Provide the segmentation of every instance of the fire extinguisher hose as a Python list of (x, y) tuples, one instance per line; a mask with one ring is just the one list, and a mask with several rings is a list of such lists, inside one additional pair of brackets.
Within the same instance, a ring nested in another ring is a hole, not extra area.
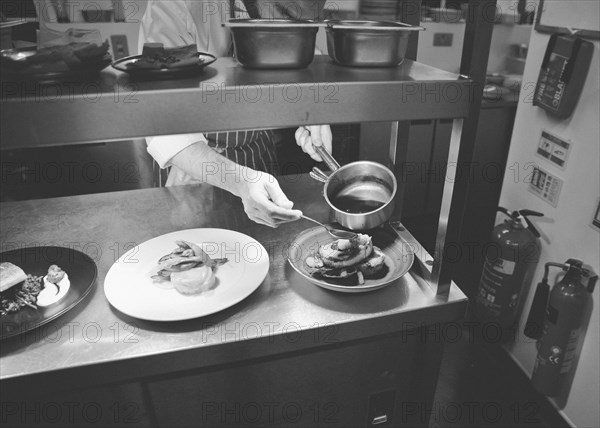
[(537, 340), (542, 339), (545, 314), (550, 292), (550, 288), (548, 282), (549, 269), (551, 266), (558, 267), (565, 271), (569, 269), (569, 265), (551, 262), (545, 263), (544, 275), (542, 281), (538, 283), (525, 327), (524, 334), (528, 337)]

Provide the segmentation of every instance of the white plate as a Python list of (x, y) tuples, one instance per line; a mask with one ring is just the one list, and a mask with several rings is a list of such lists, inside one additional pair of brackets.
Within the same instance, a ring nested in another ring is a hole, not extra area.
[(291, 245), (288, 260), (292, 267), (303, 277), (314, 284), (326, 289), (346, 293), (361, 293), (376, 290), (392, 284), (408, 272), (414, 260), (414, 253), (411, 247), (394, 233), (383, 229), (377, 229), (370, 232), (373, 244), (381, 249), (385, 258), (386, 270), (380, 278), (372, 279), (365, 279), (364, 285), (345, 285), (341, 283), (314, 277), (308, 271), (305, 259), (321, 246), (334, 240), (322, 227), (315, 227), (302, 232), (296, 237)]
[[(104, 292), (110, 304), (120, 311), (135, 318), (154, 321), (174, 321), (192, 319), (212, 314), (237, 304), (257, 289), (267, 275), (269, 267), (269, 257), (267, 251), (259, 242), (248, 236), (238, 232), (222, 229), (189, 229), (170, 233), (151, 239), (128, 251), (113, 264), (105, 279)], [(216, 275), (218, 283), (215, 288), (197, 295), (187, 296), (181, 294), (173, 288), (167, 289), (159, 287), (151, 278), (158, 270), (157, 260), (177, 247), (176, 240), (184, 240), (196, 243), (213, 258), (228, 258), (228, 262), (217, 268)]]

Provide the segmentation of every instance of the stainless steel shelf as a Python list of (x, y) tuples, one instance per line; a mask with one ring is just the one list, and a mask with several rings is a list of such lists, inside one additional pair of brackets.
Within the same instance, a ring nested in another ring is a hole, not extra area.
[[(435, 285), (429, 281), (432, 258), (412, 235), (399, 223), (392, 224), (416, 255), (412, 270), (395, 283), (376, 292), (359, 295), (346, 295), (322, 289), (308, 282), (291, 267), (287, 259), (290, 241), (308, 226), (299, 220), (274, 229), (256, 224), (247, 218), (240, 201), (216, 197), (207, 202), (199, 186), (190, 185), (4, 203), (0, 212), (0, 251), (49, 243), (88, 252), (98, 266), (98, 281), (89, 297), (76, 309), (68, 312), (56, 328), (42, 328), (2, 342), (0, 349), (2, 387), (14, 386), (13, 395), (19, 384), (27, 386), (26, 378), (35, 376), (38, 394), (45, 389), (62, 390), (168, 374), (173, 372), (233, 364), (256, 358), (272, 358), (276, 355), (313, 349), (329, 343), (322, 341), (333, 328), (339, 344), (405, 331), (428, 325), (440, 325), (461, 319), (467, 307), (467, 298), (453, 282), (445, 299), (436, 295)], [(128, 245), (136, 245), (165, 233), (195, 227), (215, 227), (233, 230), (255, 237), (269, 251), (270, 261), (269, 273), (262, 286), (239, 306), (207, 317), (165, 324), (130, 318), (111, 307), (104, 296), (101, 285), (117, 257)], [(279, 182), (287, 196), (312, 217), (325, 220), (331, 214), (323, 198), (316, 198), (323, 185), (303, 175), (280, 177)], [(89, 323), (103, 333), (102, 339), (92, 344), (83, 333)], [(259, 334), (249, 333), (244, 326), (262, 326)], [(296, 333), (301, 340), (289, 340), (290, 332)], [(113, 335), (121, 333), (119, 341)]]
[[(463, 120), (468, 114), (475, 90), (472, 80), (407, 59), (400, 66), (388, 68), (352, 68), (335, 65), (327, 56), (317, 56), (309, 67), (299, 70), (253, 70), (242, 68), (233, 58), (220, 58), (197, 77), (179, 80), (149, 81), (134, 81), (126, 74), (110, 68), (104, 69), (96, 81), (84, 83), (38, 84), (3, 82), (1, 87), (0, 144), (1, 149), (47, 146), (130, 139), (148, 136), (244, 129), (272, 128), (324, 123), (395, 122), (390, 139), (390, 161), (401, 162), (406, 151), (405, 141), (398, 150), (397, 122), (421, 119), (454, 119), (448, 166), (457, 160)], [(438, 281), (453, 190), (454, 170), (450, 168), (442, 202), (436, 249), (429, 281), (438, 295), (448, 295), (450, 283)]]
[(129, 139), (144, 136), (240, 129), (254, 129), (274, 127), (288, 127), (308, 124), (460, 118), (466, 117), (473, 91), (472, 82), (457, 75), (406, 59), (400, 66), (393, 68), (351, 68), (336, 66), (327, 56), (317, 56), (308, 68), (300, 70), (250, 70), (240, 67), (232, 58), (220, 58), (197, 77), (179, 80), (135, 82), (128, 75), (109, 68), (105, 69), (96, 80), (88, 83), (39, 84), (3, 82), (1, 88), (0, 136), (1, 148), (28, 147)]

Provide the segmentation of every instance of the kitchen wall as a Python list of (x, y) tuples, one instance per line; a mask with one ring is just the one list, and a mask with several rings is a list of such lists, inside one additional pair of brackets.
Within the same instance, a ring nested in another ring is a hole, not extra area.
[[(564, 262), (569, 258), (578, 258), (589, 264), (596, 272), (600, 272), (600, 230), (592, 226), (592, 219), (595, 214), (600, 194), (600, 175), (598, 166), (600, 158), (600, 133), (598, 117), (600, 117), (599, 40), (594, 40), (594, 55), (580, 99), (571, 117), (563, 120), (555, 119), (540, 108), (533, 106), (531, 102), (540, 67), (550, 35), (534, 31), (531, 35), (527, 60), (524, 72), (522, 91), (518, 107), (500, 202), (502, 206), (512, 209), (528, 208), (545, 213), (544, 218), (534, 220), (542, 234), (542, 253), (520, 322), (520, 335), (514, 343), (506, 346), (508, 352), (528, 376), (532, 374), (537, 353), (535, 342), (522, 334), (523, 329), (533, 297), (535, 284), (541, 280), (543, 273), (543, 264), (550, 261)], [(595, 288), (593, 295), (593, 308), (578, 364), (570, 389), (564, 387), (560, 395), (550, 400), (575, 427), (600, 427), (600, 388), (599, 287)], [(564, 181), (556, 208), (528, 191), (528, 181), (531, 177), (533, 165), (538, 165)], [(567, 158), (566, 169), (561, 169), (535, 154), (543, 129), (571, 142), (572, 148)], [(575, 9), (570, 13), (561, 12), (560, 20), (564, 26), (574, 26), (582, 21), (578, 18), (586, 11)], [(544, 2), (544, 13), (551, 10), (554, 2)], [(597, 13), (594, 24), (598, 25)], [(504, 219), (499, 215), (498, 222)]]
[(111, 36), (115, 35), (124, 36), (126, 39), (127, 55), (137, 55), (137, 47), (139, 31), (139, 24), (147, 3), (145, 0), (120, 0), (123, 22), (114, 22), (114, 17), (108, 22), (85, 22), (81, 10), (89, 10), (110, 9), (114, 7), (114, 0), (69, 0), (61, 2), (62, 6), (54, 6), (66, 12), (69, 22), (57, 22), (57, 17), (53, 13), (53, 5), (60, 3), (55, 0), (36, 0), (40, 19), (40, 40), (45, 40), (49, 37), (47, 33), (58, 32), (64, 32), (71, 28), (85, 29), (89, 30), (94, 29), (99, 31), (102, 40), (109, 40), (111, 53), (115, 59), (126, 54), (116, 55), (116, 47), (112, 44)]
[[(428, 22), (422, 22), (421, 25), (426, 30), (419, 33), (419, 41), (417, 57), (418, 61), (441, 69), (455, 73), (459, 73), (462, 52), (465, 28), (465, 22), (436, 22), (430, 21)], [(448, 41), (449, 46), (436, 46), (433, 38), (442, 37)]]
[[(465, 28), (465, 22), (440, 22), (426, 21), (421, 24), (426, 30), (419, 34), (418, 61), (450, 72), (459, 73), (460, 66)], [(514, 66), (509, 62), (510, 44), (527, 44), (532, 27), (531, 25), (517, 25), (511, 22), (494, 25), (488, 63), (488, 73), (501, 73), (506, 72), (515, 73)], [(444, 46), (436, 45), (436, 39), (441, 37), (450, 41), (451, 46)]]

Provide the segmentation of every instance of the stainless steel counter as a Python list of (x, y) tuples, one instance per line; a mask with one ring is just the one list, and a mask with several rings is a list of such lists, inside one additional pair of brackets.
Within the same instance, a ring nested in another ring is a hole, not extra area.
[[(2, 342), (0, 353), (1, 379), (5, 388), (29, 382), (66, 389), (176, 372), (289, 352), (294, 352), (414, 329), (419, 326), (450, 322), (461, 318), (466, 308), (467, 299), (453, 283), (447, 299), (438, 297), (421, 282), (414, 270), (396, 283), (381, 290), (361, 295), (347, 295), (324, 290), (306, 281), (291, 269), (285, 258), (285, 248), (295, 234), (312, 225), (299, 221), (273, 229), (250, 222), (244, 214), (240, 203), (224, 194), (208, 201), (196, 186), (181, 186), (0, 204), (0, 217), (2, 250), (19, 246), (46, 245), (67, 245), (88, 253), (98, 265), (98, 278), (92, 293), (79, 305), (48, 325)], [(213, 227), (237, 230), (254, 237), (268, 249), (271, 266), (265, 282), (246, 300), (222, 312), (196, 320), (166, 323), (140, 321), (124, 315), (110, 306), (103, 293), (103, 281), (111, 265), (129, 246), (172, 231), (204, 227)], [(280, 177), (281, 186), (298, 208), (316, 219), (327, 220), (329, 215), (325, 202), (319, 196), (322, 186), (304, 175)]]
[(326, 56), (317, 56), (309, 67), (299, 70), (251, 70), (242, 68), (231, 58), (220, 58), (197, 77), (178, 80), (142, 82), (132, 81), (127, 74), (108, 68), (103, 70), (97, 80), (89, 82), (41, 85), (32, 83), (2, 82), (0, 94), (0, 135), (2, 148), (22, 147), (130, 139), (145, 136), (238, 129), (252, 129), (326, 123), (346, 123), (424, 119), (444, 119), (465, 117), (476, 89), (471, 81), (460, 76), (406, 59), (400, 66), (389, 68), (353, 68), (337, 66)]

